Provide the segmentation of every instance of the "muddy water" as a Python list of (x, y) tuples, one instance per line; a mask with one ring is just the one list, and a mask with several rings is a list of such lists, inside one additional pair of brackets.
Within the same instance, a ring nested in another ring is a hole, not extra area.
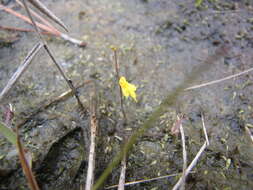
[[(252, 5), (246, 1), (234, 1), (204, 2), (202, 9), (195, 9), (194, 1), (138, 0), (121, 1), (111, 0), (90, 0), (82, 1), (60, 0), (55, 2), (45, 1), (46, 5), (65, 22), (69, 29), (69, 35), (87, 41), (87, 48), (80, 48), (62, 40), (51, 37), (45, 37), (57, 60), (75, 84), (90, 79), (96, 80), (100, 125), (98, 140), (97, 166), (96, 177), (99, 177), (105, 167), (119, 149), (123, 138), (131, 134), (161, 102), (177, 86), (188, 76), (192, 69), (202, 63), (222, 45), (227, 46), (228, 54), (214, 63), (210, 70), (199, 74), (196, 84), (224, 77), (252, 67)], [(182, 154), (180, 138), (170, 135), (170, 129), (175, 121), (177, 111), (186, 115), (183, 124), (186, 130), (188, 157), (190, 163), (205, 140), (201, 124), (201, 112), (205, 115), (210, 144), (187, 181), (187, 189), (252, 189), (253, 147), (244, 126), (253, 127), (252, 73), (241, 77), (218, 84), (186, 92), (180, 95), (179, 100), (162, 115), (154, 126), (141, 138), (129, 157), (126, 180), (131, 181), (182, 172)], [(88, 131), (79, 129), (87, 128), (89, 124), (88, 118), (80, 115), (75, 99), (71, 98), (47, 109), (39, 114), (35, 114), (22, 128), (22, 134), (26, 145), (34, 155), (35, 170), (38, 174), (38, 181), (43, 189), (58, 189), (75, 185), (77, 189), (84, 182), (87, 163)], [(6, 103), (11, 102), (15, 108), (14, 124), (21, 121), (45, 102), (57, 96), (68, 89), (66, 84), (43, 49), (6, 99)], [(31, 33), (20, 33), (19, 41), (7, 47), (0, 47), (0, 89), (2, 89), (24, 57), (37, 41), (36, 35)], [(9, 153), (16, 151), (1, 137), (1, 167), (2, 173), (1, 188), (14, 189), (26, 189), (26, 183), (18, 164), (17, 158)], [(120, 112), (117, 84), (114, 74), (113, 54), (110, 45), (117, 47), (121, 74), (138, 87), (138, 104), (127, 99), (125, 106), (129, 124), (121, 128), (122, 116)], [(154, 181), (129, 187), (129, 189), (167, 189), (172, 187), (178, 178), (170, 178), (164, 180)], [(1, 25), (30, 28), (26, 24), (10, 15), (0, 12)], [(94, 91), (90, 84), (80, 90), (80, 96), (85, 105), (89, 108), (89, 96)], [(117, 183), (120, 169), (115, 169), (104, 186), (109, 186)], [(53, 183), (50, 178), (58, 182)]]

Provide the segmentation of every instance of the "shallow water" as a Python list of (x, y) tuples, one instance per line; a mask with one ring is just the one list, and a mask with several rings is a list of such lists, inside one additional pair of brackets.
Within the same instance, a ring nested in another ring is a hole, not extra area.
[[(192, 69), (201, 64), (221, 46), (225, 44), (230, 48), (227, 55), (214, 63), (210, 70), (199, 74), (196, 84), (221, 78), (241, 71), (250, 68), (252, 64), (252, 6), (245, 1), (222, 1), (214, 3), (205, 2), (202, 9), (195, 9), (194, 1), (152, 0), (145, 1), (137, 0), (120, 1), (112, 0), (92, 0), (80, 1), (59, 0), (55, 2), (45, 1), (46, 5), (65, 22), (69, 29), (69, 35), (87, 41), (87, 48), (80, 48), (62, 40), (47, 36), (48, 43), (56, 58), (73, 82), (76, 83), (90, 79), (96, 79), (99, 103), (101, 129), (101, 145), (98, 152), (96, 177), (98, 177), (122, 143), (119, 139), (132, 133), (162, 101), (177, 86), (191, 73)], [(205, 115), (207, 128), (210, 140), (210, 145), (197, 164), (196, 173), (191, 174), (187, 181), (187, 189), (236, 189), (251, 189), (252, 185), (253, 150), (251, 142), (245, 130), (245, 125), (252, 126), (253, 122), (252, 73), (241, 77), (218, 84), (190, 91), (184, 92), (175, 103), (139, 141), (137, 145), (129, 156), (127, 181), (131, 181), (176, 173), (182, 171), (181, 139), (170, 135), (170, 129), (175, 121), (177, 111), (185, 114), (186, 118), (183, 123), (186, 131), (189, 161), (193, 159), (204, 141), (200, 115), (202, 111)], [(17, 123), (45, 101), (57, 96), (68, 89), (67, 85), (45, 52), (41, 51), (22, 78), (11, 92), (6, 101), (12, 103), (16, 109), (15, 119)], [(54, 142), (62, 139), (69, 131), (87, 124), (87, 118), (82, 120), (78, 112), (76, 102), (74, 98), (50, 108), (44, 114), (35, 116), (34, 123), (29, 122), (23, 127), (24, 141), (29, 145), (25, 137), (26, 132), (35, 148), (30, 147), (34, 152), (37, 162), (41, 163)], [(36, 35), (32, 33), (21, 33), (19, 41), (8, 47), (1, 47), (0, 52), (0, 89), (2, 89), (15, 70), (27, 53), (37, 41)], [(113, 52), (110, 48), (111, 44), (118, 48), (120, 73), (137, 86), (138, 104), (134, 103), (130, 100), (125, 101), (127, 116), (130, 124), (124, 128), (120, 127), (119, 101), (117, 85), (114, 74)], [(162, 180), (129, 187), (133, 189), (166, 189), (176, 183), (175, 177), (168, 180)], [(30, 28), (28, 25), (8, 14), (0, 12), (1, 25)], [(89, 97), (92, 92), (91, 86), (87, 86), (80, 91), (80, 95), (83, 102), (88, 107)], [(84, 173), (74, 166), (75, 184), (80, 184), (85, 177)], [(119, 170), (115, 170), (105, 185), (117, 184)], [(68, 170), (58, 178), (69, 180)], [(25, 185), (24, 180), (12, 186), (16, 188)], [(8, 166), (14, 171), (19, 165), (16, 163)], [(3, 181), (15, 179), (18, 174), (13, 172), (9, 179)], [(85, 166), (87, 159), (76, 154), (82, 161)], [(82, 165), (77, 158), (71, 165)], [(87, 143), (82, 147), (87, 151)], [(44, 154), (40, 148), (44, 146)], [(57, 170), (52, 176), (59, 174)], [(1, 184), (4, 188), (8, 183)], [(64, 125), (64, 130), (58, 130)], [(51, 188), (57, 189), (53, 184)], [(38, 155), (43, 155), (40, 160)], [(6, 151), (0, 153), (6, 155)]]

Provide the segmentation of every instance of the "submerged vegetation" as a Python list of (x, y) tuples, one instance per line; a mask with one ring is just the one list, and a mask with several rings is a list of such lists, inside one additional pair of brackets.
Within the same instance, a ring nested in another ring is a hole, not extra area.
[[(0, 112), (2, 117), (0, 124), (0, 189), (116, 189), (212, 189), (253, 189), (253, 148), (253, 127), (252, 48), (252, 2), (248, 1), (183, 0), (177, 1), (157, 0), (141, 0), (71, 1), (61, 0), (56, 2), (32, 0), (1, 1), (0, 8), (1, 29), (5, 32), (0, 37)], [(20, 20), (14, 25), (9, 25), (15, 18)], [(21, 20), (30, 23), (31, 29), (26, 25)], [(128, 101), (129, 96), (134, 101)]]

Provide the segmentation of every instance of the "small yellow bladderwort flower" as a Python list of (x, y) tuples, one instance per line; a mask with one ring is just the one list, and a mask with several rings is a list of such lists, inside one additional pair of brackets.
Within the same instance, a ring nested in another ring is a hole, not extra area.
[(135, 85), (128, 83), (125, 77), (120, 77), (119, 84), (121, 88), (123, 94), (127, 99), (130, 95), (137, 103), (136, 94), (135, 92), (136, 90), (137, 89)]

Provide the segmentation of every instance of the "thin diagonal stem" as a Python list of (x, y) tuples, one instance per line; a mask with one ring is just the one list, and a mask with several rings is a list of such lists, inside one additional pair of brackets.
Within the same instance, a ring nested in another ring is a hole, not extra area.
[(72, 83), (73, 82), (69, 79), (67, 77), (63, 71), (61, 67), (58, 63), (49, 49), (49, 48), (46, 43), (46, 42), (43, 38), (39, 31), (39, 29), (36, 24), (34, 20), (26, 3), (25, 0), (22, 0), (23, 3), (29, 18), (30, 18), (31, 22), (32, 22), (37, 34), (39, 37), (44, 46), (44, 48), (52, 60), (53, 62), (56, 66), (62, 76), (67, 83), (70, 88), (73, 92), (81, 109), (84, 110), (84, 106), (83, 106), (82, 102), (81, 102), (76, 89)]
[[(115, 64), (115, 68), (117, 80), (118, 85), (120, 94), (120, 99), (121, 111), (123, 115), (124, 119), (124, 122), (126, 125), (127, 121), (126, 114), (124, 109), (123, 98), (121, 88), (119, 84), (120, 77), (119, 72), (119, 66), (117, 58), (117, 50), (115, 49), (113, 49), (114, 53)], [(127, 154), (124, 154), (124, 155), (121, 162), (121, 170), (119, 182), (118, 190), (124, 190), (125, 188), (125, 180), (126, 170), (126, 166)], [(125, 139), (124, 141), (126, 141)]]
[(28, 16), (30, 19), (32, 23), (32, 24), (36, 31), (39, 38), (43, 43), (45, 45), (46, 44), (39, 31), (39, 27), (38, 29), (36, 22), (34, 20), (28, 7), (25, 0), (22, 0), (24, 6)]
[[(117, 52), (118, 51), (114, 50), (113, 49), (114, 53), (115, 69), (116, 72), (117, 82), (120, 80), (119, 69), (119, 64), (117, 60)], [(127, 122), (126, 114), (124, 109), (123, 98), (121, 88), (119, 84), (118, 85), (118, 86), (120, 94), (120, 99), (121, 111), (122, 111), (125, 122)]]
[(48, 9), (47, 8), (47, 7), (38, 0), (28, 0), (32, 5), (38, 9), (44, 14), (46, 15), (52, 20), (58, 24), (63, 28), (64, 28), (66, 32), (68, 32), (67, 28), (63, 22)]
[(34, 57), (39, 51), (43, 45), (42, 43), (37, 43), (33, 48), (28, 54), (21, 65), (19, 67), (16, 72), (12, 75), (11, 79), (10, 79), (5, 87), (2, 91), (0, 95), (0, 102), (2, 102), (2, 101), (8, 92), (11, 90), (18, 80), (26, 70), (30, 64)]
[(84, 110), (84, 107), (78, 95), (78, 93), (71, 80), (67, 78), (62, 69), (60, 65), (59, 65), (50, 51), (47, 45), (44, 45), (44, 47), (50, 57), (58, 69), (62, 76), (65, 80), (69, 86), (71, 90), (72, 90), (74, 94), (81, 109)]
[(228, 80), (234, 78), (235, 78), (244, 74), (246, 74), (253, 71), (253, 68), (248, 69), (246, 70), (233, 75), (228, 76), (221, 79), (216, 80), (200, 84), (201, 85), (195, 85), (191, 87), (186, 88), (185, 90), (191, 90), (207, 86), (218, 83), (222, 82), (226, 80)]
[(253, 144), (253, 135), (252, 135), (250, 130), (246, 125), (245, 128), (247, 132), (248, 133), (250, 138)]
[(95, 160), (95, 153), (96, 153), (95, 149), (96, 145), (96, 136), (98, 125), (98, 123), (96, 113), (96, 100), (95, 98), (96, 94), (94, 93), (93, 97), (91, 97), (91, 108), (90, 127), (90, 143), (89, 154), (88, 165), (86, 181), (85, 190), (91, 190), (94, 182), (94, 178)]
[[(144, 183), (146, 183), (162, 179), (164, 179), (178, 176), (181, 174), (179, 173), (175, 173), (177, 174), (173, 174), (162, 176), (156, 177), (148, 179), (144, 179), (130, 182), (126, 182), (125, 185), (126, 186), (134, 185)], [(111, 186), (103, 188), (105, 189), (112, 189), (118, 187), (118, 185), (113, 185)]]
[[(57, 33), (60, 33), (56, 28), (52, 26), (50, 22), (49, 22), (44, 18), (35, 12), (36, 11), (30, 10), (31, 13), (36, 17), (43, 23), (47, 26), (49, 27)], [(25, 8), (24, 5), (19, 1), (21, 0), (16, 0), (17, 3), (24, 8)]]
[(121, 170), (119, 182), (118, 186), (118, 190), (123, 190), (125, 189), (125, 185), (126, 171), (126, 155), (124, 155), (122, 160), (121, 163)]
[(205, 123), (204, 114), (201, 114), (202, 125), (205, 137), (207, 144), (208, 147), (209, 145), (209, 141), (206, 129)]
[[(186, 150), (185, 137), (184, 130), (182, 125), (182, 121), (180, 124), (180, 130), (182, 142), (183, 152), (183, 171), (182, 180), (182, 184), (180, 188), (180, 190), (184, 190), (185, 188), (185, 182), (186, 178), (185, 174), (187, 167), (187, 154)], [(178, 115), (178, 119), (180, 119), (179, 117)]]

